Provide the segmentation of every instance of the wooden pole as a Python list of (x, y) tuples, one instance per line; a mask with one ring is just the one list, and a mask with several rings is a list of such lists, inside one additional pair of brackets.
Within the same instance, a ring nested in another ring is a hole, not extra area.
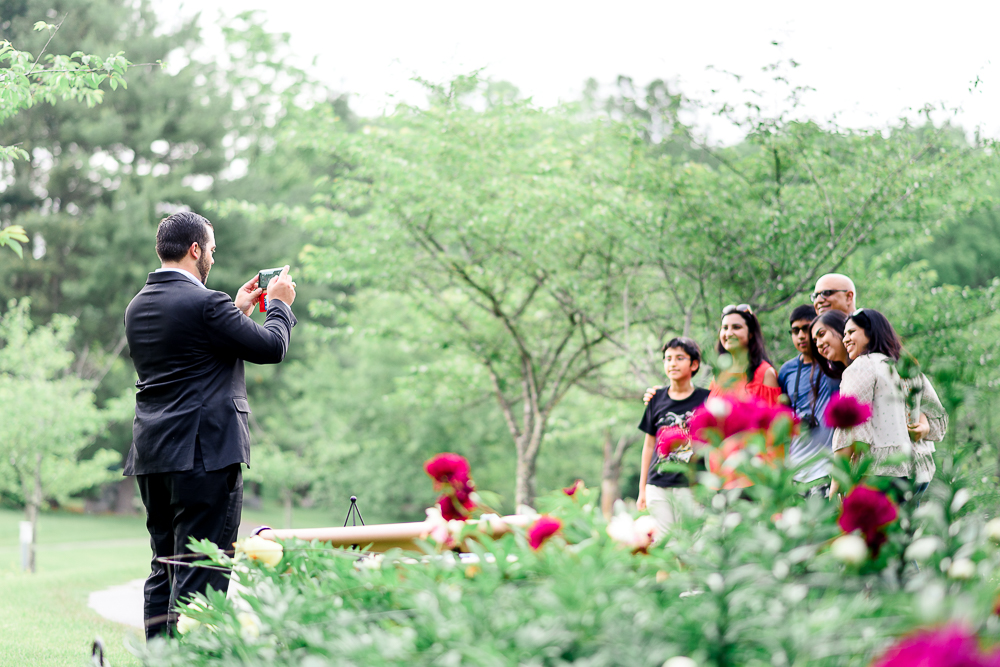
[[(383, 552), (393, 548), (417, 551), (416, 540), (428, 538), (436, 524), (426, 521), (418, 522), (320, 528), (280, 529), (266, 529), (259, 533), (261, 537), (272, 540), (296, 538), (308, 541), (328, 542), (332, 547), (348, 547), (352, 546), (367, 547), (374, 552)], [(466, 524), (478, 526), (484, 534), (496, 538), (510, 531), (512, 527), (526, 527), (538, 519), (537, 515), (510, 515), (503, 517), (496, 516), (478, 520), (469, 520)]]

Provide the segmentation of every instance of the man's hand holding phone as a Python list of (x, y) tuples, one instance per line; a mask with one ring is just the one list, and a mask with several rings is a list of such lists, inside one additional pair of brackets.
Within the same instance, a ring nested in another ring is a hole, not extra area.
[(278, 276), (272, 279), (268, 284), (266, 290), (268, 299), (276, 299), (285, 303), (286, 305), (291, 306), (295, 300), (296, 294), (295, 288), (296, 284), (289, 275), (289, 265), (285, 265)]
[(249, 316), (254, 306), (259, 302), (263, 290), (258, 288), (259, 275), (255, 275), (251, 280), (246, 283), (239, 289), (234, 301), (235, 305), (244, 315)]

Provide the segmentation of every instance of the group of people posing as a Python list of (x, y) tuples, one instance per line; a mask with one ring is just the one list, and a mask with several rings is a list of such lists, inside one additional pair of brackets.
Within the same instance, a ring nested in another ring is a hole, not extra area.
[[(776, 370), (768, 358), (761, 325), (749, 304), (726, 306), (722, 312), (717, 351), (732, 363), (716, 374), (708, 390), (692, 384), (703, 360), (698, 343), (687, 337), (672, 338), (662, 347), (664, 370), (670, 385), (646, 391), (646, 408), (638, 428), (646, 434), (642, 454), (638, 509), (647, 509), (664, 531), (680, 516), (696, 507), (687, 473), (661, 469), (655, 438), (661, 428), (679, 427), (686, 430), (691, 415), (711, 397), (728, 395), (743, 399), (754, 398), (772, 406), (785, 399), (800, 420), (801, 429), (787, 452), (788, 465), (801, 467), (795, 478), (805, 493), (837, 494), (836, 484), (829, 475), (830, 459), (824, 452), (851, 457), (859, 454), (854, 443), (865, 443), (873, 463), (868, 473), (889, 478), (901, 491), (915, 485), (919, 494), (935, 473), (934, 442), (943, 440), (949, 419), (929, 380), (920, 372), (901, 374), (896, 367), (903, 353), (901, 341), (886, 317), (877, 310), (856, 307), (857, 291), (852, 279), (840, 274), (826, 274), (817, 281), (810, 305), (801, 305), (791, 310), (789, 333), (798, 354)], [(871, 406), (872, 418), (854, 428), (831, 428), (822, 419), (832, 397), (839, 393)], [(688, 463), (696, 454), (689, 443), (672, 449), (667, 460)]]

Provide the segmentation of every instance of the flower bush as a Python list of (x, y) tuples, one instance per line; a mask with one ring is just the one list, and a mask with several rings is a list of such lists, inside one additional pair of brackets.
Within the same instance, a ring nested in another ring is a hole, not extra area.
[[(834, 461), (834, 473), (846, 493), (843, 505), (815, 496), (805, 498), (781, 458), (765, 460), (766, 449), (785, 446), (795, 427), (779, 410), (770, 417), (728, 402), (729, 410), (703, 429), (707, 448), (739, 435), (747, 454), (733, 469), (752, 484), (742, 489), (715, 490), (709, 472), (692, 490), (700, 509), (683, 516), (667, 535), (657, 535), (650, 519), (619, 510), (608, 523), (600, 512), (595, 492), (578, 483), (538, 500), (539, 519), (493, 540), (468, 521), (446, 519), (434, 507), (432, 527), (441, 534), (422, 543), (423, 555), (393, 551), (377, 556), (293, 540), (287, 541), (278, 566), (244, 558), (234, 564), (241, 592), (232, 598), (213, 591), (185, 608), (187, 634), (134, 648), (145, 665), (505, 665), (618, 664), (722, 667), (778, 665), (999, 665), (1000, 621), (994, 613), (1000, 582), (1000, 528), (969, 508), (970, 495), (953, 459), (942, 457), (937, 477), (917, 504), (909, 491), (896, 488), (900, 502), (890, 500), (885, 480), (869, 477), (864, 461)], [(443, 459), (427, 469), (447, 498), (465, 490), (472, 477), (457, 459)], [(195, 546), (222, 566), (234, 563), (209, 543)]]

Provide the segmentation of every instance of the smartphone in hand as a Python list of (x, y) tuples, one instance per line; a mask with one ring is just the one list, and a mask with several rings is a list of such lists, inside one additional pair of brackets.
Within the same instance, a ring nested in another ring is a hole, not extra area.
[(284, 267), (260, 270), (258, 278), (258, 286), (262, 291), (259, 302), (259, 312), (266, 312), (267, 304), (266, 296), (267, 292), (267, 287), (271, 281), (279, 276)]

